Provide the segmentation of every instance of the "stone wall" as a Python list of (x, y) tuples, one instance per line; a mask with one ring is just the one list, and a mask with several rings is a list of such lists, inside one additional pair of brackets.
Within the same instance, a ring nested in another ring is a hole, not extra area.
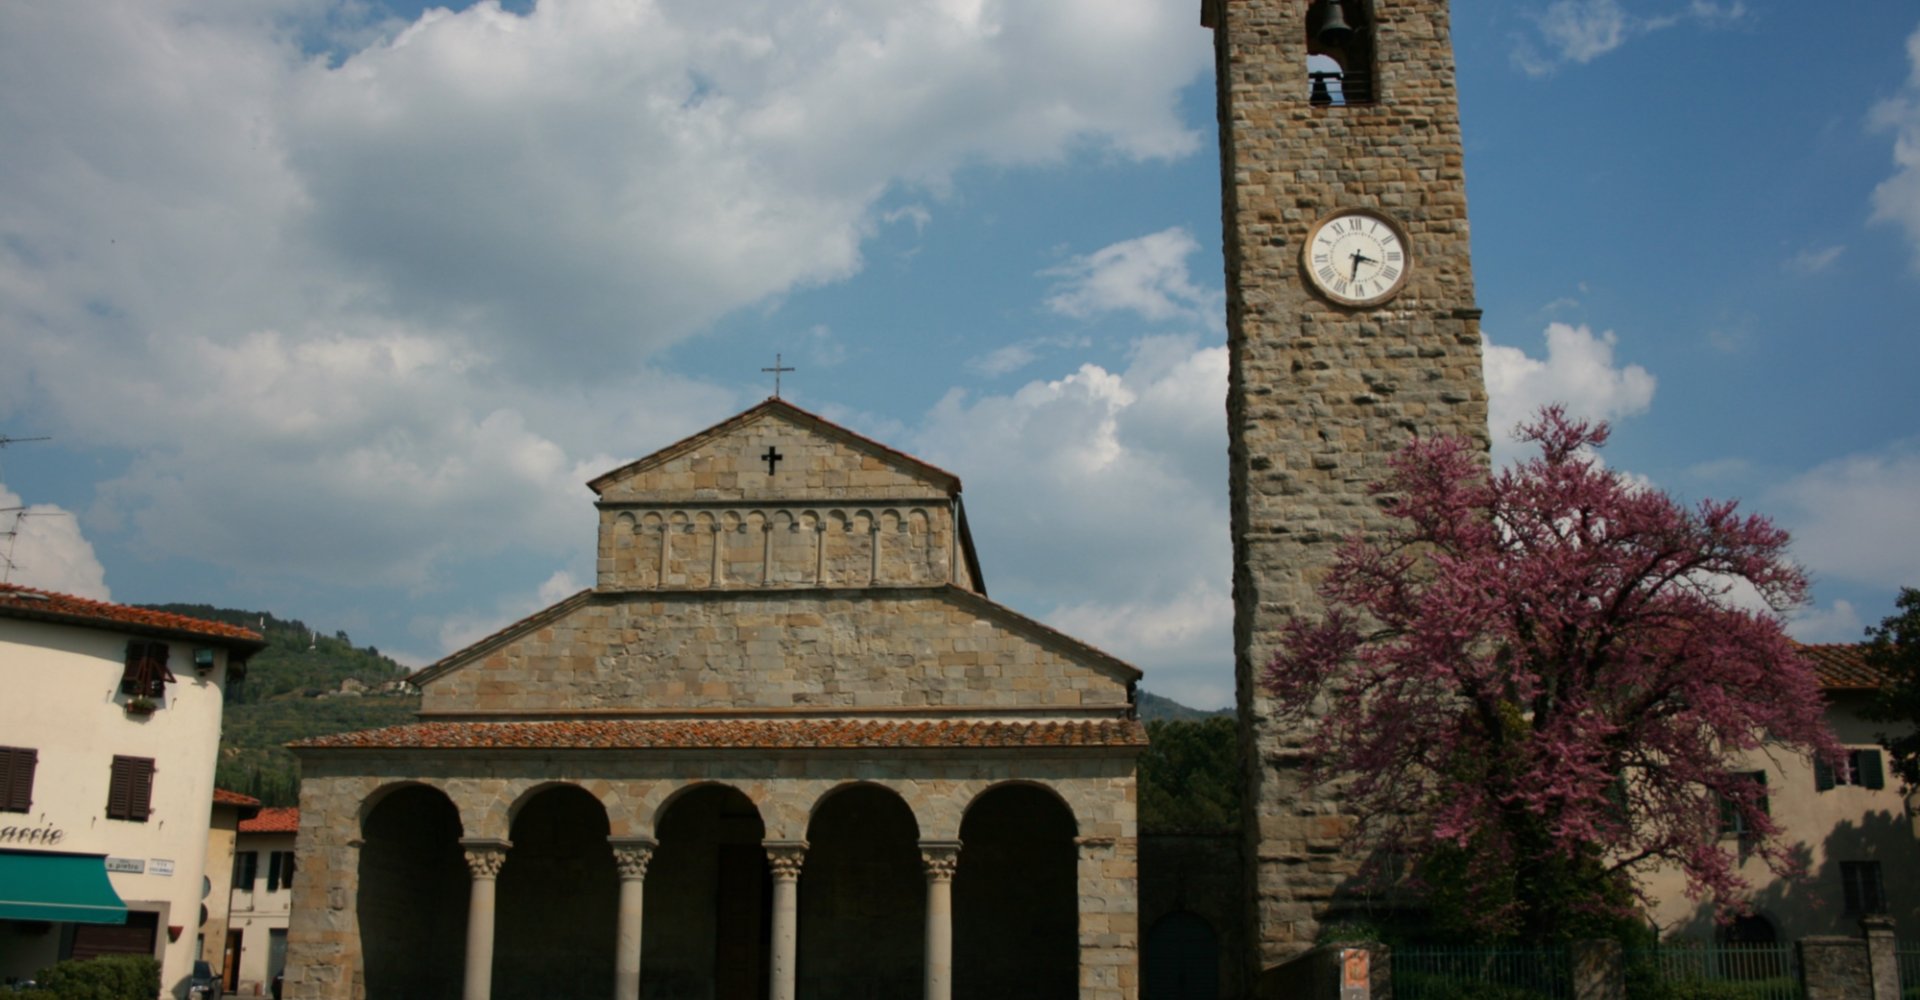
[(888, 504), (869, 502), (859, 506), (783, 507), (734, 509), (670, 507), (642, 509), (603, 509), (601, 516), (598, 586), (601, 590), (670, 589), (745, 589), (775, 587), (850, 587), (960, 583), (968, 586), (964, 560), (958, 558), (950, 503)]
[(1130, 667), (1090, 665), (1089, 650), (955, 589), (840, 594), (805, 591), (750, 595), (669, 593), (592, 596), (496, 645), (478, 647), (463, 664), (424, 681), (422, 712), (516, 713), (591, 710), (690, 710), (946, 708), (1088, 710), (1111, 716), (1129, 708)]
[[(1447, 0), (1375, 0), (1377, 104), (1322, 107), (1309, 105), (1305, 0), (1207, 0), (1217, 51), (1230, 358), (1228, 405), (1235, 574), (1237, 686), (1248, 772), (1248, 845), (1258, 961), (1266, 966), (1309, 946), (1357, 861), (1326, 846), (1347, 828), (1336, 799), (1303, 788), (1301, 747), (1309, 732), (1278, 725), (1258, 679), (1287, 616), (1320, 611), (1314, 588), (1343, 538), (1376, 530), (1383, 516), (1366, 488), (1386, 475), (1386, 460), (1413, 435), (1462, 435), (1484, 445), (1489, 431), (1472, 282), (1463, 165)], [(1339, 307), (1309, 291), (1300, 257), (1311, 226), (1342, 208), (1369, 208), (1393, 216), (1410, 236), (1412, 263), (1402, 292), (1378, 308)]]
[[(606, 811), (610, 836), (621, 841), (654, 837), (657, 820), (677, 794), (719, 783), (743, 793), (758, 813), (767, 842), (804, 840), (814, 811), (832, 792), (861, 781), (895, 793), (911, 810), (919, 841), (959, 841), (967, 807), (984, 793), (1010, 783), (1035, 785), (1056, 796), (1073, 818), (1077, 856), (1081, 996), (1093, 1000), (1130, 1000), (1137, 995), (1137, 923), (1134, 761), (1131, 751), (1069, 754), (979, 750), (902, 753), (881, 757), (846, 751), (793, 752), (781, 756), (719, 751), (694, 753), (578, 752), (548, 754), (304, 752), (301, 817), (286, 996), (298, 1000), (364, 1000), (363, 951), (357, 920), (364, 822), (376, 803), (397, 790), (424, 786), (444, 795), (458, 811), (460, 838), (507, 840), (519, 807), (558, 783), (576, 786), (594, 797)], [(461, 920), (464, 914), (422, 914), (421, 920)]]

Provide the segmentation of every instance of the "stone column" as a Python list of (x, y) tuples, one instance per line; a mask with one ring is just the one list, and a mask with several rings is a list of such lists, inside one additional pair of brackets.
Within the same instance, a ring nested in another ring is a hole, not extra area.
[(1860, 920), (1867, 943), (1868, 963), (1873, 1000), (1899, 1000), (1902, 986), (1897, 956), (1894, 920), (1886, 915), (1872, 915)]
[(623, 839), (610, 837), (620, 881), (618, 903), (614, 994), (615, 1000), (638, 1000), (640, 991), (644, 878), (656, 845), (653, 840), (644, 838)]
[(505, 840), (480, 838), (462, 838), (460, 842), (472, 877), (466, 943), (463, 1000), (490, 1000), (497, 879), (512, 843)]
[(924, 1000), (951, 1000), (953, 972), (952, 937), (952, 882), (961, 845), (959, 841), (921, 841), (920, 845), (927, 884), (925, 927), (925, 961)]
[(771, 942), (772, 947), (770, 1000), (796, 1000), (797, 922), (798, 882), (808, 844), (803, 841), (764, 841), (772, 873), (773, 883)]

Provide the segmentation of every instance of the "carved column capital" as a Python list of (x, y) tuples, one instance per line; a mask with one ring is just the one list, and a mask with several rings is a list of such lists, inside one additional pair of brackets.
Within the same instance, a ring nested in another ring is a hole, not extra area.
[(806, 841), (769, 841), (762, 842), (768, 857), (773, 877), (776, 881), (788, 880), (796, 880), (800, 875), (808, 845)]
[(478, 838), (462, 838), (460, 842), (471, 876), (476, 879), (496, 879), (507, 857), (512, 842), (501, 839)]
[(924, 840), (919, 842), (922, 858), (923, 868), (928, 879), (933, 882), (944, 882), (951, 881), (957, 868), (957, 863), (962, 845), (960, 841), (930, 841)]
[(619, 838), (609, 837), (619, 876), (622, 880), (644, 880), (657, 843), (650, 838)]

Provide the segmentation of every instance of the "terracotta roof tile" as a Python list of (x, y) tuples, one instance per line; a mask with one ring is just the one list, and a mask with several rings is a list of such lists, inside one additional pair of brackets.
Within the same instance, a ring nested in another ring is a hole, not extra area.
[(786, 721), (614, 720), (537, 722), (429, 722), (319, 737), (289, 744), (300, 749), (434, 749), (455, 750), (590, 749), (842, 749), (1035, 748), (1144, 747), (1147, 742), (1145, 728), (1139, 721), (1118, 719), (1061, 722), (955, 721), (886, 721), (827, 719)]
[(164, 612), (92, 600), (71, 595), (8, 584), (0, 584), (0, 616), (64, 622), (95, 626), (129, 628), (224, 640), (225, 644), (257, 649), (265, 646), (262, 636), (242, 627)]
[(1865, 656), (1866, 646), (1859, 644), (1829, 644), (1825, 645), (1800, 645), (1800, 651), (1814, 667), (1823, 689), (1831, 691), (1840, 690), (1867, 691), (1879, 690), (1891, 681), (1886, 671), (1869, 663)]
[(268, 807), (262, 809), (256, 817), (240, 821), (238, 831), (242, 833), (297, 833), (299, 826), (299, 811), (297, 807)]
[(232, 791), (215, 787), (213, 794), (213, 804), (218, 805), (249, 807), (255, 807), (260, 805), (260, 801), (256, 798)]

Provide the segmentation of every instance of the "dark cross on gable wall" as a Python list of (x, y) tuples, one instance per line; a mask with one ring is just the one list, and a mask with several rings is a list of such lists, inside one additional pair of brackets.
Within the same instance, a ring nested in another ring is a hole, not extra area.
[(761, 460), (767, 462), (769, 475), (774, 475), (776, 471), (776, 464), (786, 457), (777, 452), (775, 446), (770, 445), (765, 454), (760, 456)]
[(762, 368), (762, 372), (770, 372), (775, 374), (775, 387), (773, 398), (780, 398), (781, 373), (790, 372), (797, 370), (792, 367), (783, 366), (781, 354), (776, 353), (776, 366)]

